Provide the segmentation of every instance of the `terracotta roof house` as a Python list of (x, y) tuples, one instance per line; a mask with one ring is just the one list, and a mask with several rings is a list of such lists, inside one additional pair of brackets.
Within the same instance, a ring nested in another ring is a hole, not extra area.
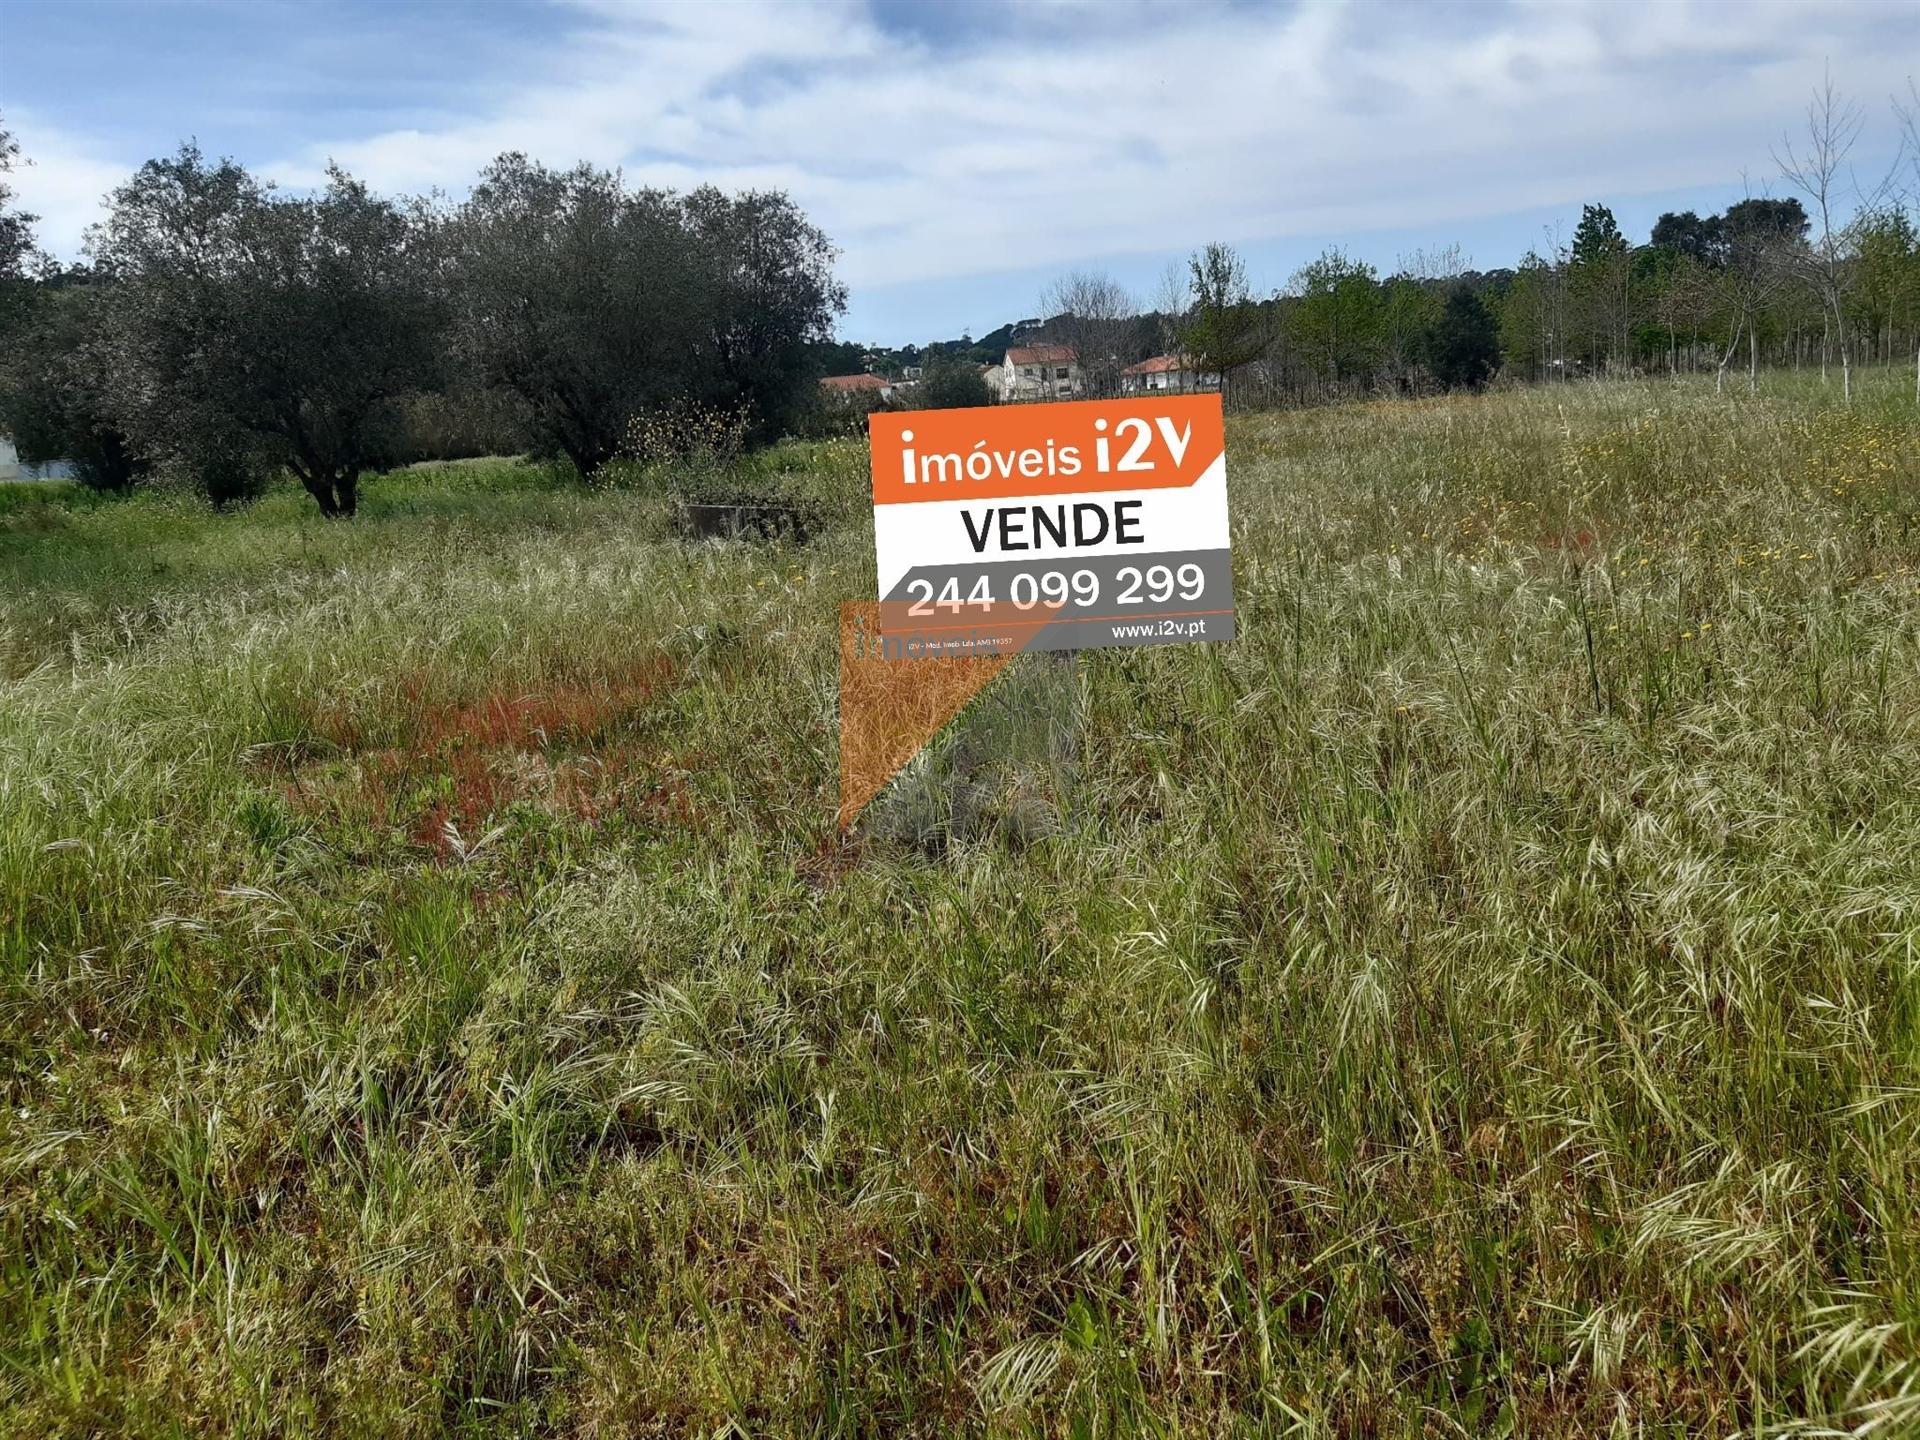
[(999, 399), (1006, 401), (1070, 398), (1080, 393), (1081, 385), (1076, 353), (1069, 345), (1035, 344), (1007, 348), (1001, 365), (989, 379)]
[(895, 388), (894, 383), (880, 376), (868, 373), (823, 377), (817, 382), (823, 391), (834, 398), (847, 398), (862, 394), (873, 394), (884, 400), (891, 396)]
[(1197, 370), (1189, 356), (1161, 354), (1121, 370), (1121, 388), (1123, 395), (1158, 391), (1176, 391), (1215, 390), (1220, 388), (1220, 377), (1216, 374)]

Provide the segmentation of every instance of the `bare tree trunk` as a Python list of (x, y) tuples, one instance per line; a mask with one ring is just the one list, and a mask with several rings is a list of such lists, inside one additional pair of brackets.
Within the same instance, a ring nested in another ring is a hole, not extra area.
[(1749, 347), (1749, 395), (1757, 394), (1757, 331), (1750, 326), (1748, 333)]
[(1729, 345), (1717, 363), (1716, 372), (1716, 395), (1723, 395), (1725, 374), (1733, 356), (1737, 350), (1742, 330), (1745, 326), (1744, 316), (1737, 324)]
[(1847, 335), (1836, 304), (1835, 321), (1843, 379), (1843, 403), (1850, 406), (1852, 397), (1851, 382), (1850, 348)]

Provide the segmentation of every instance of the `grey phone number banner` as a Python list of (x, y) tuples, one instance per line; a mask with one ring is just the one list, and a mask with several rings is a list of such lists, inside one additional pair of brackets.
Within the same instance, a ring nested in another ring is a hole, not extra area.
[(1223, 548), (1040, 560), (914, 566), (886, 596), (890, 633), (903, 625), (928, 653), (964, 653), (985, 649), (1054, 650), (1232, 640), (1235, 634), (1231, 552)]

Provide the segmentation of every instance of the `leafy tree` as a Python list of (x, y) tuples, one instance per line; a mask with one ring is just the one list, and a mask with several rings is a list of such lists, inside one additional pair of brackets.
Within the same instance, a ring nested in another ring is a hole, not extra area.
[(1341, 251), (1332, 248), (1297, 273), (1292, 284), (1297, 298), (1290, 318), (1295, 338), (1320, 377), (1334, 382), (1371, 373), (1379, 359), (1385, 329), (1386, 309), (1384, 298), (1371, 266), (1348, 259)]
[(1594, 367), (1623, 356), (1627, 348), (1631, 249), (1609, 208), (1603, 205), (1585, 205), (1571, 245), (1568, 267), (1569, 292), (1584, 340), (1583, 358)]
[(748, 406), (763, 433), (787, 423), (807, 405), (812, 378), (809, 346), (827, 339), (832, 317), (844, 308), (844, 292), (830, 275), (830, 244), (783, 195), (754, 193), (731, 198), (707, 188), (682, 199), (658, 190), (629, 191), (618, 174), (584, 165), (557, 172), (516, 153), (495, 159), (447, 227), (461, 349), (486, 381), (520, 397), (539, 446), (567, 455), (581, 475), (590, 476), (617, 453), (632, 418), (685, 401), (733, 412)]
[(1718, 273), (1711, 262), (1696, 260), (1685, 250), (1656, 244), (1634, 255), (1634, 280), (1636, 291), (1645, 301), (1638, 349), (1649, 355), (1665, 348), (1669, 371), (1678, 371), (1681, 334), (1685, 334), (1690, 357), (1703, 329), (1711, 323), (1717, 303)]
[(1477, 294), (1464, 285), (1456, 285), (1449, 293), (1431, 336), (1429, 362), (1437, 382), (1448, 388), (1481, 389), (1498, 370), (1501, 352), (1499, 323)]
[(0, 125), (0, 338), (24, 323), (32, 300), (29, 276), (40, 256), (34, 241), (33, 227), (38, 216), (11, 208), (15, 192), (5, 179), (21, 161), (19, 144), (9, 131)]
[(834, 318), (845, 310), (846, 290), (833, 276), (834, 247), (784, 192), (750, 191), (730, 196), (709, 185), (692, 191), (682, 203), (697, 257), (708, 278), (696, 290), (713, 302), (704, 317), (705, 355), (713, 367), (710, 382), (695, 372), (689, 389), (713, 388), (713, 402), (722, 409), (748, 413), (760, 438), (773, 438), (784, 432), (812, 398), (814, 379), (808, 360), (809, 345), (831, 336)]
[(1740, 244), (1792, 245), (1805, 242), (1811, 222), (1801, 201), (1794, 197), (1783, 198), (1751, 197), (1731, 205), (1719, 221), (1729, 259)]
[(1717, 216), (1700, 217), (1693, 211), (1663, 213), (1653, 227), (1650, 238), (1653, 246), (1703, 265), (1717, 265), (1724, 262), (1725, 230), (1723, 219)]
[(590, 476), (617, 453), (632, 418), (675, 397), (687, 358), (701, 347), (700, 316), (711, 305), (690, 236), (667, 196), (655, 191), (627, 192), (617, 174), (583, 165), (561, 173), (511, 152), (491, 163), (450, 227), (461, 342), (485, 381), (520, 396), (540, 447), (566, 454), (582, 476)]
[(834, 340), (815, 342), (810, 348), (815, 373), (819, 376), (856, 374), (861, 373), (865, 365), (866, 347), (854, 342)]
[(101, 491), (119, 491), (131, 487), (151, 466), (114, 418), (109, 389), (118, 342), (110, 320), (118, 299), (108, 286), (84, 284), (48, 290), (37, 296), (26, 324), (20, 328), (0, 371), (0, 427), (10, 432), (22, 459), (32, 464), (68, 459), (81, 483)]
[(1559, 359), (1556, 346), (1564, 341), (1562, 271), (1555, 262), (1530, 250), (1517, 269), (1501, 306), (1499, 318), (1502, 355), (1505, 365), (1545, 380)]
[(1223, 388), (1231, 384), (1233, 373), (1261, 357), (1268, 345), (1267, 323), (1259, 307), (1252, 301), (1243, 261), (1230, 245), (1214, 241), (1190, 259), (1191, 282), (1179, 347), (1192, 361), (1196, 371), (1221, 375)]
[(1920, 241), (1911, 218), (1898, 207), (1888, 206), (1857, 217), (1853, 224), (1853, 250), (1858, 279), (1853, 299), (1856, 325), (1871, 342), (1882, 345), (1889, 360), (1895, 327), (1904, 323), (1910, 331), (1920, 307)]
[(438, 352), (437, 307), (430, 293), (421, 225), (416, 218), (334, 168), (325, 191), (308, 199), (278, 196), (229, 159), (209, 165), (191, 144), (169, 159), (151, 161), (114, 194), (111, 214), (92, 242), (95, 257), (112, 280), (125, 356), (114, 395), (117, 417), (136, 439), (195, 470), (216, 499), (247, 490), (263, 466), (288, 466), (330, 519), (356, 513), (360, 473), (381, 459), (393, 433), (397, 399), (432, 379)]
[(920, 382), (907, 392), (907, 405), (917, 409), (940, 409), (984, 406), (991, 403), (991, 396), (984, 378), (976, 365), (964, 360), (942, 356), (934, 359), (924, 368)]
[(1443, 311), (1445, 292), (1435, 285), (1421, 283), (1409, 275), (1399, 273), (1386, 282), (1381, 297), (1381, 362), (1390, 375), (1404, 388), (1411, 388), (1415, 368), (1429, 352), (1432, 333)]
[(1594, 265), (1606, 259), (1626, 253), (1629, 247), (1609, 207), (1595, 203), (1582, 206), (1582, 216), (1573, 236), (1569, 259), (1573, 266)]
[(1725, 320), (1725, 347), (1716, 366), (1716, 389), (1723, 389), (1727, 370), (1744, 337), (1748, 352), (1750, 393), (1758, 390), (1759, 335), (1796, 255), (1803, 250), (1808, 219), (1798, 199), (1749, 198), (1729, 207), (1720, 220), (1721, 243), (1717, 266), (1712, 270)]
[(31, 261), (37, 253), (32, 228), (38, 216), (9, 208), (16, 192), (4, 179), (20, 162), (20, 145), (10, 131), (0, 124), (0, 281), (25, 279)]

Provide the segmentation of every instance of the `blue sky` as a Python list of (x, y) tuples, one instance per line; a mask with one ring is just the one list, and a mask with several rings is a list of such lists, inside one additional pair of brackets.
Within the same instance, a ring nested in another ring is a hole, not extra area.
[(1878, 177), (1895, 146), (1889, 102), (1920, 68), (1920, 5), (1844, 0), (1819, 5), (1510, 0), (1484, 4), (1055, 0), (1034, 4), (894, 0), (482, 3), (160, 3), (0, 0), (0, 111), (34, 162), (16, 181), (51, 250), (73, 259), (105, 193), (141, 161), (191, 138), (291, 187), (314, 183), (331, 157), (383, 190), (461, 193), (490, 155), (516, 147), (551, 163), (620, 165), (636, 183), (785, 187), (834, 238), (853, 299), (841, 333), (883, 343), (936, 338), (1036, 313), (1048, 282), (1071, 269), (1106, 270), (1150, 302), (1168, 262), (1213, 239), (1240, 246), (1259, 290), (1283, 287), (1294, 269), (1332, 243), (1387, 270), (1411, 252), (1457, 242), (1479, 267), (1509, 264), (1555, 226), (1569, 233), (1584, 200), (1605, 200), (1635, 237), (1665, 208), (1717, 208), (1745, 193), (1783, 193), (1773, 154), (1826, 69), (1862, 109), (1859, 171)]

